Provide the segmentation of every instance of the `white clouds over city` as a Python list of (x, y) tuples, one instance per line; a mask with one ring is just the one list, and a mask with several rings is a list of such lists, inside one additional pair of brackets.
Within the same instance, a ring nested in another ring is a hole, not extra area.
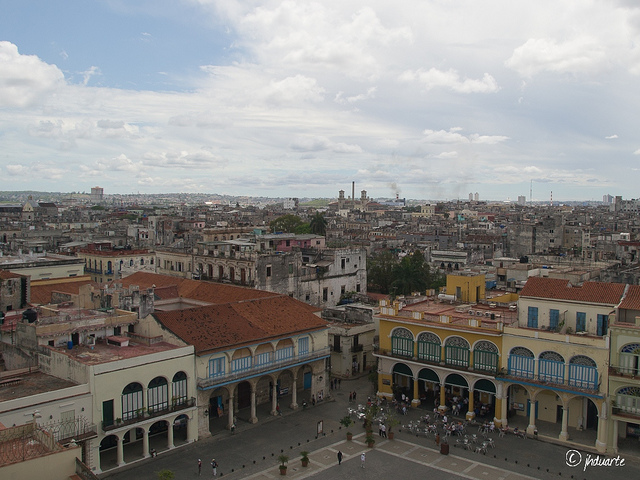
[[(354, 180), (373, 197), (389, 195), (393, 183), (407, 198), (444, 199), (479, 191), (481, 198), (503, 199), (527, 193), (531, 181), (543, 183), (559, 200), (601, 198), (606, 193), (634, 197), (637, 180), (627, 167), (640, 156), (637, 84), (640, 74), (640, 10), (634, 2), (585, 0), (522, 2), (503, 0), (444, 2), (429, 0), (391, 4), (387, 2), (186, 0), (146, 8), (92, 4), (82, 12), (98, 22), (91, 35), (73, 34), (89, 20), (63, 4), (46, 11), (17, 6), (18, 16), (0, 19), (0, 172), (12, 179), (11, 188), (66, 191), (84, 190), (98, 184), (113, 193), (182, 191), (275, 196), (333, 196)], [(27, 36), (24, 26), (35, 25)]]

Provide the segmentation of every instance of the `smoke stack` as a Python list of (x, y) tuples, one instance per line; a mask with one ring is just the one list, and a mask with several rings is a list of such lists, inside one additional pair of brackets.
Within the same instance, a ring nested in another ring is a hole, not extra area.
[(355, 181), (353, 181), (352, 184), (352, 199), (354, 207), (355, 207)]

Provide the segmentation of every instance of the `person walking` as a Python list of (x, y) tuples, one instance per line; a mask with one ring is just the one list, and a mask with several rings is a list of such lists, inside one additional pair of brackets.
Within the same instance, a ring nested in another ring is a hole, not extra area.
[(365, 463), (366, 457), (364, 451), (361, 455), (360, 460), (361, 458), (361, 468), (365, 468)]
[(337, 454), (338, 464), (340, 465), (342, 461), (343, 457), (343, 455), (341, 451), (339, 450)]
[(215, 459), (212, 459), (211, 464), (213, 475), (214, 476), (218, 475), (217, 474), (217, 470), (218, 464)]
[(201, 476), (202, 463), (201, 459), (198, 459), (198, 476)]

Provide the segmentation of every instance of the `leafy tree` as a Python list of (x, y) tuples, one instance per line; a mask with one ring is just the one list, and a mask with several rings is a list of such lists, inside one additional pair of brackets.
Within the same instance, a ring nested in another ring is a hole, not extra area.
[(310, 222), (310, 227), (311, 233), (319, 235), (325, 235), (326, 233), (327, 222), (323, 215), (319, 212), (316, 213), (312, 218)]
[(270, 223), (270, 227), (273, 232), (296, 233), (296, 229), (302, 226), (304, 222), (297, 215), (287, 214), (277, 218)]
[(175, 477), (175, 473), (172, 471), (167, 469), (163, 469), (157, 473), (158, 477), (159, 480), (173, 480)]
[(389, 293), (390, 291), (391, 285), (394, 279), (393, 274), (394, 266), (398, 263), (396, 258), (390, 251), (386, 251), (375, 256), (367, 261), (368, 271), (368, 290), (383, 293)]

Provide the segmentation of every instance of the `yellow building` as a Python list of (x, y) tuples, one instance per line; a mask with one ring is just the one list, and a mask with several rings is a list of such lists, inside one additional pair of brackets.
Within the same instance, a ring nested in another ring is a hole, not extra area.
[(485, 275), (472, 272), (459, 272), (461, 273), (447, 275), (446, 282), (446, 295), (455, 295), (457, 301), (465, 303), (477, 303), (485, 299)]
[(455, 306), (427, 301), (404, 307), (397, 303), (389, 305), (383, 303), (378, 317), (380, 337), (378, 357), (379, 361), (379, 375), (378, 396), (400, 400), (404, 394), (413, 406), (421, 405), (455, 413), (470, 419), (478, 416), (488, 421), (500, 422), (494, 413), (502, 411), (503, 397), (502, 385), (495, 378), (501, 362), (502, 348), (502, 331), (504, 322), (516, 321), (515, 313), (507, 308), (491, 308), (487, 305), (477, 306), (470, 310), (467, 306)]
[(616, 321), (610, 325), (610, 338), (611, 336), (608, 398), (611, 411), (611, 427), (609, 431), (608, 444), (614, 454), (625, 454), (628, 450), (637, 454), (638, 437), (640, 437), (640, 286), (629, 286), (625, 299), (619, 304)]

